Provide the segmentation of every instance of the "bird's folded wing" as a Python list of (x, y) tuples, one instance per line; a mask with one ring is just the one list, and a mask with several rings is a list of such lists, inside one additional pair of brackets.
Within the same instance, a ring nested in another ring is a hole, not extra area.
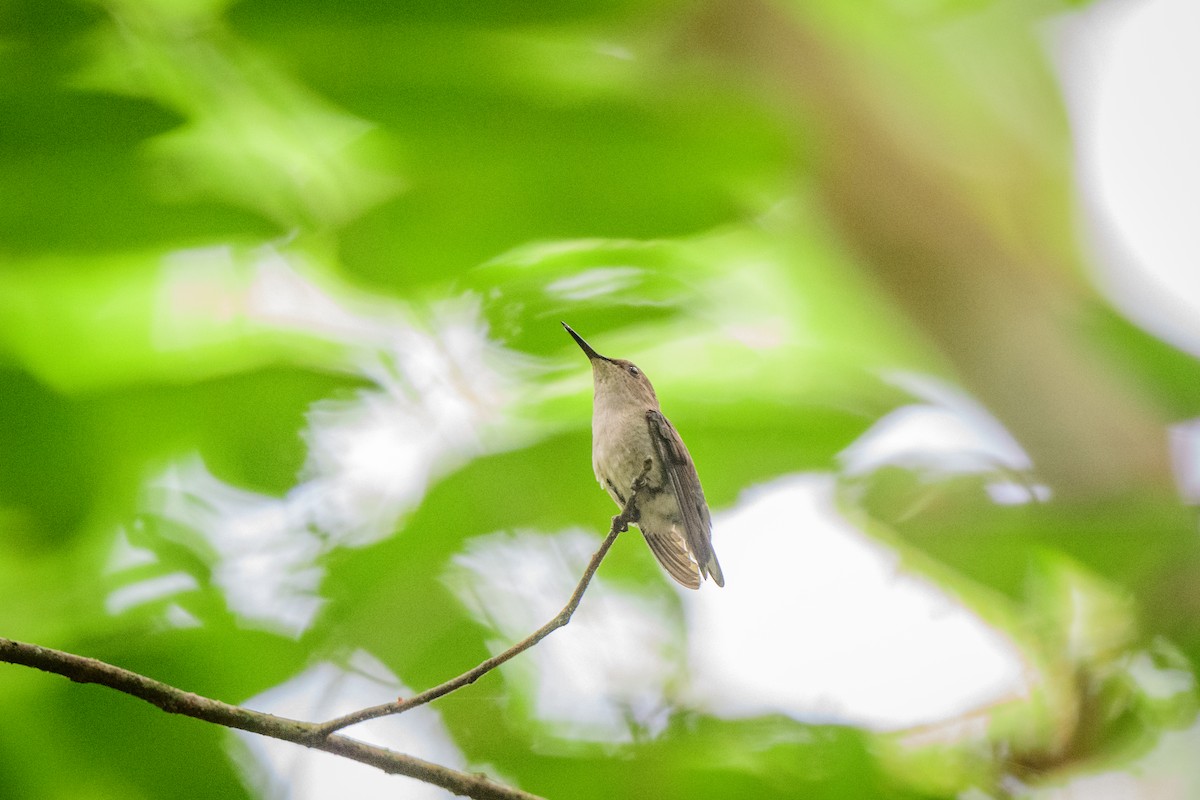
[(665, 475), (675, 493), (684, 525), (683, 537), (690, 554), (702, 568), (712, 559), (711, 538), (711, 520), (698, 475), (681, 437), (662, 413), (656, 410), (649, 410), (646, 414), (651, 439), (655, 446), (664, 470)]

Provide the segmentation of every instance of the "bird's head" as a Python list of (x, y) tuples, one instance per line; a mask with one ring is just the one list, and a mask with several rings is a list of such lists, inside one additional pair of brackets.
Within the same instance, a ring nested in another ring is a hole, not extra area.
[(647, 408), (658, 408), (658, 402), (653, 388), (649, 380), (638, 367), (628, 360), (609, 358), (598, 353), (576, 332), (563, 322), (563, 326), (588, 357), (592, 367), (596, 398), (598, 402), (615, 403), (628, 403), (643, 405)]

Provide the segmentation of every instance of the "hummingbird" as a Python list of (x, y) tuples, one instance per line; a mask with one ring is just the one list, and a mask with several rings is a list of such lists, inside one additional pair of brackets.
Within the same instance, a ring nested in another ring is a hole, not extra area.
[(592, 366), (594, 387), (592, 460), (596, 478), (618, 506), (624, 507), (634, 481), (645, 475), (636, 505), (638, 526), (656, 559), (672, 578), (687, 588), (698, 589), (704, 577), (710, 577), (719, 587), (724, 585), (723, 574), (712, 547), (710, 514), (694, 463), (680, 436), (661, 411), (655, 391), (646, 375), (632, 362), (600, 355), (564, 321), (562, 325), (586, 354)]

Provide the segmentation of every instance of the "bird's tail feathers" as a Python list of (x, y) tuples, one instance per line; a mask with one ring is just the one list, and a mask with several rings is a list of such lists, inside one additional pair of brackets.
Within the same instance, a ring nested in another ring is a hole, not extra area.
[(724, 577), (720, 566), (714, 552), (713, 554), (710, 549), (710, 553), (704, 568), (705, 571), (712, 580), (720, 587), (724, 587)]

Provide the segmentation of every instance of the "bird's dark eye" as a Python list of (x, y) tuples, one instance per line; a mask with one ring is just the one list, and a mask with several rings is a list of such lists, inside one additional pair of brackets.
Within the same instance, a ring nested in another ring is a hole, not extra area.
[(640, 374), (639, 370), (636, 366), (630, 365), (628, 369), (629, 374), (636, 377)]

